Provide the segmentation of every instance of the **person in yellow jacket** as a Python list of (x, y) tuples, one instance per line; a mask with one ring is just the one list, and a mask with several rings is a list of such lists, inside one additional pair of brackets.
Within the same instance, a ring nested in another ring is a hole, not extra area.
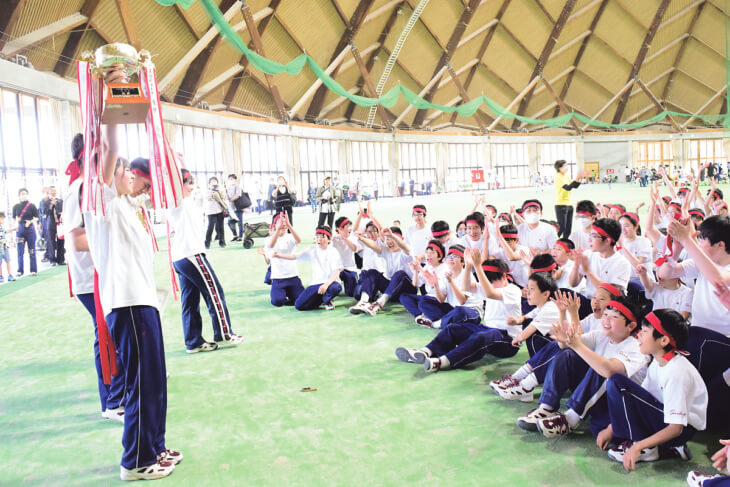
[(583, 180), (588, 175), (587, 171), (582, 171), (577, 175), (576, 180), (572, 180), (568, 173), (568, 163), (564, 160), (557, 160), (554, 165), (557, 174), (555, 178), (556, 198), (555, 208), (556, 218), (559, 226), (558, 235), (559, 238), (567, 238), (571, 235), (573, 214), (573, 207), (570, 201), (570, 192), (574, 189), (578, 188)]

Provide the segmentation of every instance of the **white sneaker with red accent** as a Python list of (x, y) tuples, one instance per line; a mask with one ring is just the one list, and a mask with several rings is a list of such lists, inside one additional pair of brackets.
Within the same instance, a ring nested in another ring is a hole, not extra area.
[(498, 393), (498, 388), (505, 387), (509, 384), (511, 384), (514, 379), (513, 379), (512, 375), (508, 373), (509, 374), (504, 374), (501, 378), (490, 381), (488, 385), (495, 393)]
[(551, 417), (542, 419), (537, 422), (537, 429), (547, 438), (552, 438), (567, 435), (572, 429), (565, 415), (561, 413)]
[[(633, 444), (633, 442), (629, 440), (614, 448), (608, 450), (607, 455), (613, 460), (619, 462), (623, 462), (624, 453), (629, 450)], [(642, 449), (636, 461), (639, 462), (652, 462), (658, 460), (660, 456), (658, 447), (648, 448)]]
[(427, 373), (433, 373), (438, 372), (441, 368), (441, 359), (437, 357), (436, 358), (426, 357), (424, 363), (424, 371)]
[(114, 420), (124, 424), (124, 407), (119, 407), (114, 409), (107, 409), (103, 412), (101, 414), (103, 418), (108, 419)]
[(702, 487), (705, 481), (716, 478), (721, 477), (720, 475), (704, 474), (697, 471), (690, 471), (687, 476), (686, 480), (688, 485), (691, 487)]
[(174, 463), (166, 461), (158, 461), (154, 464), (136, 469), (127, 469), (120, 465), (120, 479), (124, 481), (151, 480), (162, 478), (170, 475), (174, 471), (175, 467)]
[(183, 454), (177, 450), (167, 449), (157, 455), (158, 461), (170, 462), (176, 465), (182, 462), (183, 458)]
[(511, 383), (504, 383), (499, 386), (495, 390), (502, 399), (509, 400), (517, 400), (523, 402), (532, 402), (534, 399), (533, 389), (526, 390), (520, 383), (513, 379)]
[(415, 318), (415, 319), (416, 324), (429, 328), (433, 328), (433, 325), (432, 321), (428, 319), (425, 315), (422, 314)]
[(382, 310), (383, 309), (382, 305), (378, 302), (376, 301), (367, 307), (365, 311), (371, 316), (376, 316), (378, 312)]
[(557, 411), (545, 408), (543, 405), (539, 405), (538, 407), (532, 410), (525, 416), (518, 418), (517, 423), (521, 429), (531, 431), (537, 431), (537, 422), (542, 419), (555, 416)]

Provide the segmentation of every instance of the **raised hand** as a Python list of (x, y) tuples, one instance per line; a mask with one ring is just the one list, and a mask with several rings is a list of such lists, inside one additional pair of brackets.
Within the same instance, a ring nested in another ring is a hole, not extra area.
[(724, 282), (717, 282), (713, 283), (715, 288), (714, 293), (720, 301), (726, 308), (730, 310), (730, 287)]
[(555, 292), (555, 297), (549, 299), (558, 307), (559, 311), (568, 311), (568, 303), (567, 294), (563, 291), (559, 290)]
[(436, 287), (436, 286), (438, 282), (438, 276), (434, 273), (431, 271), (425, 270), (424, 272), (423, 270), (423, 275), (427, 283), (432, 287)]

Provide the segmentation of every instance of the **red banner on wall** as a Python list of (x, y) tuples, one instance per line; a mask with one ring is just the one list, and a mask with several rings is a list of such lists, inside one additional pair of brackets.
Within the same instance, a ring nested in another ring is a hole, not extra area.
[(472, 183), (482, 183), (485, 181), (484, 176), (484, 171), (482, 170), (473, 170), (471, 171), (472, 175)]

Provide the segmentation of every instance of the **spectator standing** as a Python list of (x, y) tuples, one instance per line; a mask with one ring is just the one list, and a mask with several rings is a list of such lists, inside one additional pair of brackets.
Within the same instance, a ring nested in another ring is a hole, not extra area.
[[(243, 192), (235, 174), (229, 174), (228, 179), (228, 184), (226, 188), (226, 192), (228, 199), (231, 203), (237, 220), (234, 219), (232, 215), (229, 218), (228, 225), (234, 235), (232, 241), (241, 241), (243, 236), (243, 228), (242, 217), (243, 211), (242, 200)], [(238, 233), (236, 230), (236, 222), (238, 225)]]
[(327, 224), (331, 229), (333, 224), (336, 210), (337, 196), (336, 189), (332, 186), (330, 177), (326, 177), (322, 186), (318, 188), (316, 195), (319, 204), (320, 210), (318, 222), (318, 226), (323, 226), (327, 220)]
[(274, 192), (277, 187), (275, 183), (274, 178), (272, 177), (268, 186), (266, 197), (266, 201), (268, 202), (271, 213), (273, 215), (275, 208)]
[(44, 253), (41, 262), (49, 262), (51, 258), (49, 244), (48, 246), (47, 223), (47, 219), (49, 211), (48, 205), (50, 201), (48, 193), (48, 187), (42, 187), (42, 197), (37, 208), (38, 208), (38, 215), (40, 227), (39, 230), (42, 238), (45, 243)]
[(13, 217), (16, 221), (17, 227), (16, 235), (17, 239), (18, 267), (18, 276), (24, 275), (24, 261), (25, 247), (27, 243), (30, 264), (30, 271), (31, 275), (36, 275), (37, 271), (37, 265), (35, 249), (36, 237), (37, 237), (35, 225), (38, 221), (39, 215), (38, 210), (34, 204), (28, 200), (28, 190), (25, 188), (21, 188), (18, 193), (20, 202), (13, 206)]
[(64, 250), (63, 243), (59, 238), (58, 226), (60, 222), (63, 209), (63, 200), (57, 197), (56, 186), (50, 186), (45, 204), (45, 227), (44, 232), (46, 240), (46, 253), (47, 257), (42, 258), (42, 262), (49, 262), (53, 266), (64, 263)]
[(286, 180), (282, 175), (277, 178), (277, 185), (272, 195), (274, 199), (275, 211), (278, 214), (286, 211), (290, 223), (293, 223), (293, 206), (296, 200), (294, 195), (291, 191)]
[(217, 239), (221, 248), (225, 248), (225, 236), (223, 222), (225, 217), (228, 212), (224, 197), (219, 188), (218, 179), (212, 176), (209, 180), (209, 187), (206, 205), (206, 212), (208, 219), (208, 227), (206, 232), (205, 245), (206, 249), (210, 248), (211, 239), (214, 228), (215, 230)]

